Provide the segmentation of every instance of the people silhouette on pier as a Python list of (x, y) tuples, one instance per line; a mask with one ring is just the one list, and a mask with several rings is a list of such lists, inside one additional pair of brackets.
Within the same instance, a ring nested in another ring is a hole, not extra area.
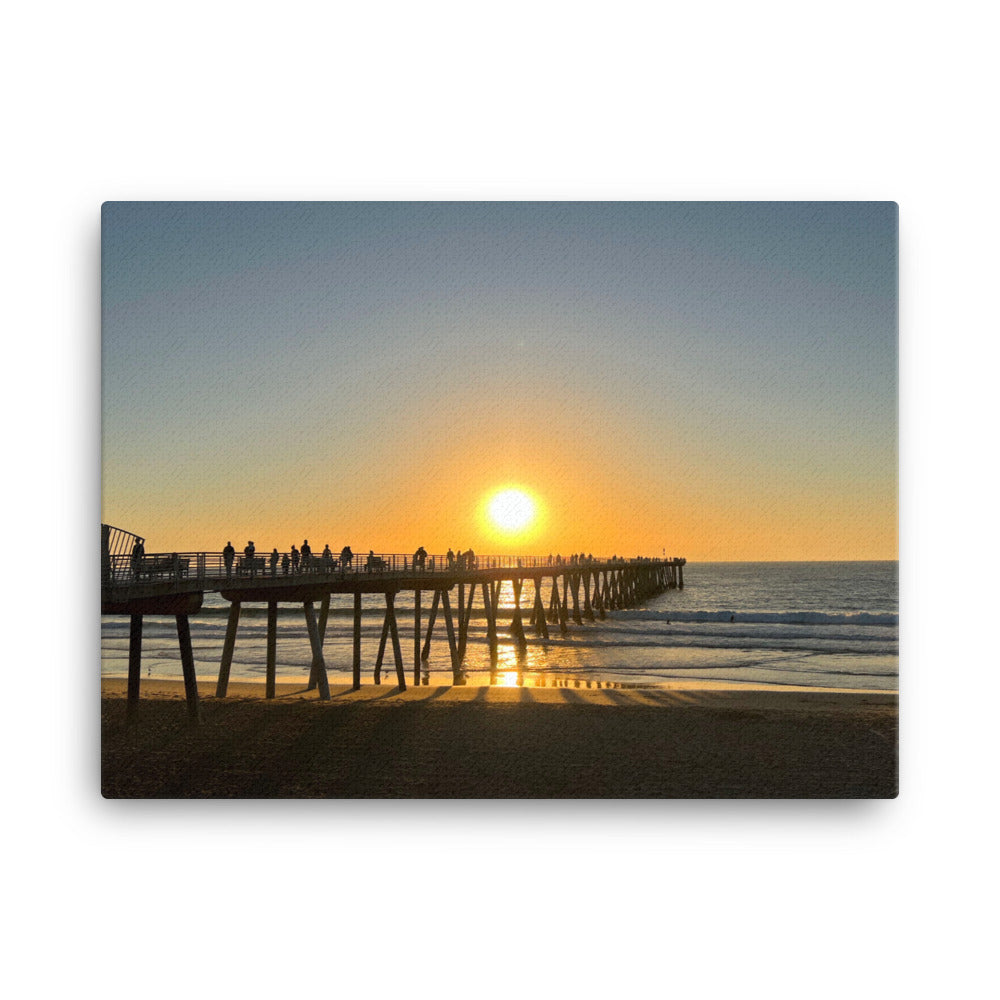
[(471, 547), (465, 552), (466, 564), (467, 569), (476, 569), (476, 557), (474, 552)]
[(427, 553), (423, 546), (421, 546), (415, 551), (413, 558), (413, 565), (416, 570), (418, 568), (422, 570), (425, 568)]
[(304, 540), (301, 549), (301, 560), (303, 571), (305, 572), (309, 570), (311, 561), (311, 549), (307, 540)]
[(227, 579), (231, 579), (232, 573), (232, 569), (235, 556), (235, 551), (230, 539), (223, 551), (223, 560), (225, 567)]
[(297, 574), (300, 560), (300, 552), (294, 544), (291, 547), (290, 562), (291, 560), (291, 567), (293, 575)]
[(253, 541), (250, 540), (244, 550), (244, 553), (246, 566), (252, 578), (255, 577), (255, 547)]
[(323, 572), (328, 573), (332, 572), (333, 558), (328, 542), (324, 547), (321, 557)]
[(454, 568), (455, 562), (455, 554), (451, 548), (449, 548), (446, 555), (447, 567), (450, 570)]
[(290, 561), (290, 557), (287, 552), (282, 554), (281, 563), (283, 575), (287, 576), (289, 572)]
[(342, 572), (351, 566), (353, 561), (353, 552), (349, 546), (345, 546), (341, 551), (340, 558), (340, 564)]
[(131, 568), (134, 579), (138, 580), (140, 574), (143, 556), (144, 556), (144, 547), (142, 539), (137, 539), (133, 546), (131, 554)]
[(274, 577), (276, 576), (277, 565), (279, 560), (279, 554), (275, 546), (269, 558), (270, 564), (271, 576)]

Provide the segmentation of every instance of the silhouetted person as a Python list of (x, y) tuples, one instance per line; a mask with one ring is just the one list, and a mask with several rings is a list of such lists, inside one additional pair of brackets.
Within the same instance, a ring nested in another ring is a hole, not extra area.
[(321, 557), (324, 572), (328, 573), (331, 572), (333, 560), (332, 553), (327, 543), (324, 547)]
[(309, 570), (311, 559), (311, 549), (307, 540), (304, 540), (301, 550), (301, 559), (303, 571)]
[(373, 550), (370, 550), (367, 557), (366, 564), (366, 571), (371, 572), (375, 566), (375, 559), (374, 555)]
[(342, 550), (340, 556), (341, 570), (343, 571), (352, 565), (353, 559), (353, 552), (349, 546), (345, 546)]
[(274, 577), (276, 576), (277, 565), (279, 560), (279, 555), (276, 546), (272, 551), (269, 559), (270, 563), (271, 576)]
[(414, 568), (418, 567), (422, 570), (426, 567), (427, 552), (422, 545), (414, 554)]
[(245, 559), (247, 567), (250, 573), (251, 577), (255, 577), (255, 547), (253, 542), (250, 540), (244, 550)]
[(294, 544), (291, 547), (291, 565), (293, 574), (297, 573), (300, 560), (300, 555), (299, 551)]
[(134, 579), (138, 580), (144, 555), (144, 546), (141, 539), (137, 539), (133, 546), (131, 556), (131, 566)]
[(171, 557), (171, 574), (176, 579), (180, 579), (180, 559), (178, 553), (174, 552)]
[(283, 574), (287, 576), (289, 572), (290, 558), (288, 553), (283, 553), (281, 559), (281, 563)]
[(454, 567), (455, 561), (455, 554), (450, 547), (446, 555), (447, 567), (450, 571)]
[(223, 551), (223, 559), (226, 571), (226, 575), (227, 579), (231, 579), (232, 573), (232, 569), (235, 556), (235, 550), (230, 540), (227, 544)]
[(470, 549), (466, 551), (466, 565), (468, 569), (475, 569), (476, 565), (475, 560), (476, 559), (474, 551), (470, 548)]

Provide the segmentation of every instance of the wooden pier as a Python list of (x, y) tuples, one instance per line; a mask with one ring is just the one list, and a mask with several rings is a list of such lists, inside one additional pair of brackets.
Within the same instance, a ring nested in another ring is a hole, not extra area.
[[(215, 696), (226, 697), (243, 605), (262, 604), (267, 606), (265, 698), (275, 696), (278, 605), (301, 606), (312, 651), (309, 685), (324, 701), (331, 696), (323, 651), (332, 594), (353, 595), (353, 688), (361, 688), (361, 626), (364, 595), (384, 601), (384, 618), (373, 677), (378, 685), (389, 647), (398, 687), (407, 688), (396, 598), (402, 591), (413, 594), (412, 664), (414, 685), (418, 685), (437, 627), (447, 641), (455, 683), (460, 683), (471, 618), (477, 604), (484, 615), (492, 665), (498, 662), (501, 628), (506, 628), (511, 641), (523, 649), (528, 628), (545, 641), (554, 629), (567, 636), (571, 625), (605, 618), (608, 612), (637, 605), (666, 590), (683, 587), (684, 558), (636, 559), (577, 557), (470, 557), (471, 566), (442, 555), (416, 561), (398, 554), (369, 556), (361, 561), (315, 558), (291, 573), (273, 560), (250, 558), (246, 574), (235, 573), (221, 553), (145, 554), (140, 537), (102, 524), (102, 615), (128, 615), (131, 620), (129, 655), (127, 720), (134, 720), (138, 710), (143, 616), (175, 616), (190, 721), (196, 725), (200, 714), (188, 616), (200, 610), (205, 592), (218, 592), (230, 606)], [(501, 609), (500, 592), (508, 582), (515, 596), (513, 609)], [(522, 607), (521, 596), (527, 581), (533, 583), (534, 599), (530, 607)], [(425, 597), (431, 601), (425, 623), (423, 611)]]

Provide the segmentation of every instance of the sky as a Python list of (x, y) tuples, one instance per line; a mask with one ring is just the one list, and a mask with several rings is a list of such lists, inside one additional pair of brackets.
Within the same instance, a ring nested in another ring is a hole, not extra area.
[[(228, 542), (284, 551), (293, 543), (392, 552), (475, 548), (476, 553), (678, 555), (694, 561), (897, 558), (897, 206), (890, 202), (279, 202), (108, 202), (102, 208), (102, 521), (144, 536), (147, 552), (219, 550)], [(535, 503), (536, 517), (519, 533), (504, 532), (483, 513), (491, 496), (505, 488), (522, 489)]]

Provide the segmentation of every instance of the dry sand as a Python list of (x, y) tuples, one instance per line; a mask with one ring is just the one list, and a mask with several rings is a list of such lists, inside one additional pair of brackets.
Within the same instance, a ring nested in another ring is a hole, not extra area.
[(138, 721), (125, 727), (125, 680), (102, 680), (102, 792), (108, 798), (351, 798), (735, 798), (894, 798), (898, 788), (898, 701), (896, 693), (737, 688), (723, 685), (676, 685), (666, 688), (415, 687), (401, 693), (395, 686), (331, 687), (331, 701), (322, 702), (300, 684), (279, 684), (275, 700), (265, 700), (261, 683), (231, 683), (227, 699), (214, 699), (214, 682), (201, 684), (201, 726), (188, 726), (182, 682), (143, 679)]

